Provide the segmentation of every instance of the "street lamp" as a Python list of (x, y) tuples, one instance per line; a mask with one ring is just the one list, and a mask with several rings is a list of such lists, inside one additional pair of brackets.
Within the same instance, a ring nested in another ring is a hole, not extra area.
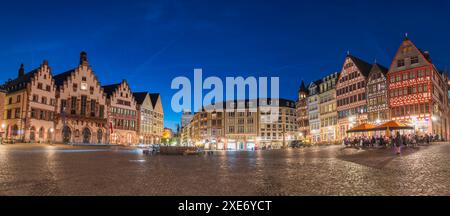
[(54, 144), (53, 143), (53, 139), (54, 135), (53, 137), (54, 132), (54, 128), (50, 128), (50, 130), (51, 136), (49, 142), (50, 140), (50, 145)]

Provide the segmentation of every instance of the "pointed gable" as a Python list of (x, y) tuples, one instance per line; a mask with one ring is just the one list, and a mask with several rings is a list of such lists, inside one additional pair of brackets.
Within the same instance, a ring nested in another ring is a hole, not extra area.
[(351, 60), (361, 73), (363, 76), (367, 77), (369, 74), (372, 67), (372, 65), (361, 59), (357, 57), (350, 55), (346, 56)]
[(137, 92), (133, 93), (133, 95), (134, 96), (136, 101), (138, 105), (142, 105), (144, 103), (148, 96), (148, 92)]
[(386, 76), (388, 72), (388, 69), (382, 65), (381, 65), (377, 63), (374, 63), (372, 67), (369, 74), (369, 78), (373, 78), (371, 77), (375, 75), (373, 74), (377, 74), (380, 73), (383, 77), (387, 77)]
[(398, 49), (389, 69), (389, 73), (394, 72), (425, 66), (432, 64), (431, 58), (428, 52), (422, 50), (416, 47), (414, 43), (408, 38), (405, 38)]
[(301, 84), (301, 85), (299, 89), (299, 92), (303, 92), (307, 94), (308, 94), (308, 90), (305, 85), (304, 81), (302, 79)]
[(160, 95), (159, 93), (152, 93), (150, 94), (149, 94), (153, 107), (153, 109), (157, 112), (163, 113), (163, 109)]
[[(37, 81), (41, 81), (46, 84), (51, 86), (53, 91), (53, 87), (52, 76), (50, 68), (48, 65), (48, 61), (44, 60), (42, 64), (37, 68), (25, 73), (25, 69), (23, 64), (21, 64), (18, 74), (18, 76), (16, 79), (7, 81), (2, 87), (3, 89), (9, 93), (11, 93), (25, 89), (30, 85), (37, 85), (36, 83)], [(49, 82), (45, 82), (44, 78), (49, 80), (47, 81)]]

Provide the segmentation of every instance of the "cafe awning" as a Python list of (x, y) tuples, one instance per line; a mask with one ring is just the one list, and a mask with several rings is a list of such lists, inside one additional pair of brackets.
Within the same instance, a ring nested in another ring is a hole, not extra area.
[(375, 127), (376, 129), (376, 126), (368, 123), (363, 123), (365, 124), (362, 124), (351, 129), (346, 132), (348, 133), (361, 132), (365, 132), (372, 131)]
[(374, 128), (374, 130), (403, 130), (401, 129), (411, 130), (415, 128), (406, 124), (395, 121), (389, 121)]

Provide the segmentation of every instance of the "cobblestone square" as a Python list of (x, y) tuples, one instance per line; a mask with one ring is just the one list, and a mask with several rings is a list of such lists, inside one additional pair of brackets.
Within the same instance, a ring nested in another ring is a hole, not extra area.
[(405, 149), (401, 156), (396, 156), (391, 149), (379, 150), (362, 150), (347, 148), (340, 146), (314, 147), (299, 149), (248, 152), (216, 152), (212, 155), (196, 156), (182, 156), (144, 155), (141, 150), (121, 147), (84, 147), (14, 144), (16, 145), (0, 145), (0, 195), (155, 195), (254, 195), (258, 196), (265, 195), (399, 195), (450, 195), (450, 144), (438, 144)]

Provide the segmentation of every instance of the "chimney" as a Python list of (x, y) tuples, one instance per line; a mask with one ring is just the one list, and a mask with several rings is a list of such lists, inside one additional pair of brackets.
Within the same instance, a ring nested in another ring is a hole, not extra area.
[(82, 51), (80, 54), (80, 65), (84, 65), (86, 66), (88, 65), (87, 54), (85, 51)]
[(43, 66), (44, 65), (48, 66), (48, 60), (44, 60), (43, 62)]
[(25, 75), (24, 64), (21, 64), (18, 72), (18, 76), (19, 78)]

